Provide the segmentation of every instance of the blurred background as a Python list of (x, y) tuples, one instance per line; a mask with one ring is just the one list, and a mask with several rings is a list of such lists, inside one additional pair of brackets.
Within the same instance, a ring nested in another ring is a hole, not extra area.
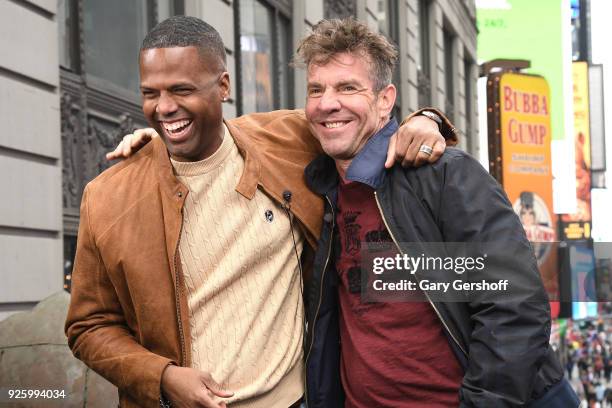
[(612, 125), (612, 53), (610, 49), (612, 4), (605, 0), (91, 0), (0, 0), (0, 121), (6, 128), (0, 134), (0, 237), (0, 387), (57, 385), (70, 395), (60, 406), (112, 406), (113, 388), (72, 358), (66, 347), (62, 324), (69, 297), (72, 265), (75, 253), (81, 195), (85, 184), (109, 166), (103, 155), (135, 128), (147, 126), (140, 108), (138, 61), (139, 45), (149, 29), (169, 16), (183, 14), (199, 17), (219, 30), (226, 47), (232, 87), (230, 102), (223, 105), (227, 118), (260, 111), (304, 107), (306, 72), (288, 66), (299, 40), (319, 19), (353, 16), (384, 34), (399, 47), (400, 61), (393, 80), (399, 90), (394, 115), (402, 117), (421, 107), (432, 106), (444, 112), (460, 132), (460, 147), (476, 157), (504, 187), (533, 244), (551, 302), (553, 323), (551, 341), (579, 392), (590, 405), (605, 404), (612, 366), (610, 341), (612, 226), (609, 160), (612, 156), (612, 142), (606, 140)]

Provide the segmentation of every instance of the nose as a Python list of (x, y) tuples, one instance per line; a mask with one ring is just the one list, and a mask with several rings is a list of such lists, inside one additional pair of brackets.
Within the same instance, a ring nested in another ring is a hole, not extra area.
[(162, 92), (159, 97), (158, 102), (156, 108), (156, 112), (161, 118), (171, 116), (178, 111), (178, 106), (176, 102), (172, 96), (167, 93)]
[(338, 96), (334, 90), (327, 88), (319, 100), (319, 110), (326, 112), (332, 112), (340, 110), (341, 106)]

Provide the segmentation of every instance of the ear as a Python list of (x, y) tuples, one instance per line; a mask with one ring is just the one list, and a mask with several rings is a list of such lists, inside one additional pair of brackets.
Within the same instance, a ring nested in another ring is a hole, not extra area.
[(223, 101), (228, 100), (226, 99), (230, 97), (230, 89), (231, 91), (229, 74), (226, 70), (220, 75), (219, 80), (220, 96)]
[(390, 116), (392, 110), (394, 106), (397, 94), (397, 89), (393, 84), (389, 84), (380, 91), (378, 97), (378, 108), (380, 112), (381, 116)]

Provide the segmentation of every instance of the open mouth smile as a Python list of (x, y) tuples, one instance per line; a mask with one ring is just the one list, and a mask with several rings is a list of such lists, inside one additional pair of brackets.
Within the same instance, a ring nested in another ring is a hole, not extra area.
[(325, 122), (321, 122), (321, 125), (328, 129), (334, 129), (341, 128), (351, 122), (349, 121), (329, 121)]
[(187, 139), (188, 134), (192, 127), (193, 120), (187, 119), (183, 119), (170, 122), (160, 122), (161, 125), (167, 138), (174, 142), (181, 142)]

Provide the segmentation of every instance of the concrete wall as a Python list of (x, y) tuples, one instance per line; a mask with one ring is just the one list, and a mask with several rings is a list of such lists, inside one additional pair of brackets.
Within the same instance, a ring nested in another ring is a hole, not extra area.
[[(293, 34), (294, 52), (297, 48), (300, 40), (311, 28), (315, 24), (324, 17), (323, 0), (296, 0), (293, 4), (292, 28)], [(295, 108), (304, 108), (306, 97), (306, 70), (300, 67), (294, 68), (295, 104)]]
[(58, 33), (55, 19), (56, 1), (52, 0), (0, 1), (0, 122), (4, 125), (0, 136), (0, 189), (2, 196), (0, 203), (0, 278), (0, 320), (16, 311), (29, 309), (37, 302), (62, 288), (63, 281), (61, 152), (59, 97)]

